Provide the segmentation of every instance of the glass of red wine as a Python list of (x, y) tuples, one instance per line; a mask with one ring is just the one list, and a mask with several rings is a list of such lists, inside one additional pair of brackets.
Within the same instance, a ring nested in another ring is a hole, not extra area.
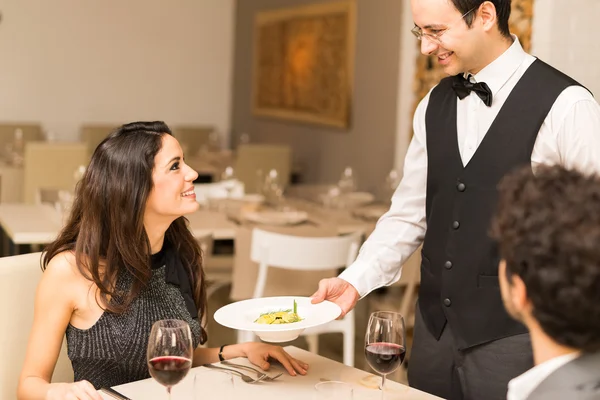
[(168, 319), (158, 321), (153, 324), (148, 344), (147, 353), (148, 366), (150, 375), (159, 383), (167, 388), (169, 399), (171, 398), (171, 388), (182, 380), (187, 374), (191, 368), (193, 355), (193, 347), (190, 326), (184, 321)]
[(395, 371), (403, 362), (405, 355), (405, 325), (404, 320), (401, 314), (395, 312), (385, 311), (371, 313), (368, 324), (365, 339), (365, 356), (368, 363), (375, 371), (382, 375), (382, 380), (380, 388), (383, 392), (385, 383), (386, 375)]

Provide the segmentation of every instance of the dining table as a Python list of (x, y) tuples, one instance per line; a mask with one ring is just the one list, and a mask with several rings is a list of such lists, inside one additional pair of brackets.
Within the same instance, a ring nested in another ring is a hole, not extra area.
[[(44, 245), (54, 240), (63, 225), (67, 215), (48, 204), (6, 203), (0, 203), (0, 226), (5, 234), (5, 241), (9, 240), (16, 245)], [(375, 221), (367, 221), (354, 217), (349, 211), (328, 209), (302, 199), (289, 198), (288, 204), (297, 209), (308, 212), (310, 216), (309, 225), (334, 228), (338, 235), (362, 230), (367, 236), (375, 226)], [(193, 235), (198, 238), (211, 235), (214, 240), (234, 240), (238, 229), (241, 225), (248, 226), (222, 210), (202, 208), (197, 211), (186, 216), (189, 222), (189, 227)], [(298, 226), (299, 231), (305, 228)]]
[[(227, 400), (231, 399), (258, 400), (276, 399), (281, 400), (308, 400), (319, 399), (315, 386), (321, 382), (343, 382), (353, 389), (352, 397), (332, 397), (337, 399), (394, 400), (441, 400), (438, 397), (388, 379), (383, 394), (379, 388), (381, 377), (304, 350), (294, 346), (285, 346), (284, 349), (292, 356), (309, 364), (308, 373), (304, 375), (291, 376), (279, 365), (273, 364), (267, 372), (271, 377), (283, 371), (281, 376), (274, 380), (255, 383), (246, 383), (233, 373), (233, 385), (226, 387), (222, 380), (213, 380), (209, 382), (201, 378), (210, 375), (213, 370), (203, 366), (192, 368), (183, 380), (173, 387), (171, 400), (208, 400), (212, 399)], [(132, 400), (168, 400), (167, 390), (153, 379), (148, 379), (137, 381), (113, 387), (116, 391)], [(246, 358), (237, 358), (229, 361), (248, 366), (252, 366)], [(101, 394), (105, 400), (116, 400), (101, 390)], [(245, 374), (256, 377), (255, 373), (237, 369)], [(216, 362), (214, 365), (232, 368)], [(206, 382), (200, 386), (197, 382)]]

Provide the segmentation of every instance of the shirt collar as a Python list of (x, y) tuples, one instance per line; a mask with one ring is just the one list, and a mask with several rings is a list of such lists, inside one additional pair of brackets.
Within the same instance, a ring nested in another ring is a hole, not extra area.
[(579, 356), (580, 352), (574, 352), (551, 359), (536, 366), (510, 381), (508, 385), (508, 391), (507, 400), (525, 400), (535, 389), (539, 385), (553, 372)]
[(496, 94), (516, 71), (526, 58), (527, 54), (523, 49), (518, 39), (515, 35), (511, 35), (513, 42), (511, 46), (501, 55), (485, 67), (471, 78), (476, 82), (484, 82), (488, 85), (492, 92), (492, 96)]

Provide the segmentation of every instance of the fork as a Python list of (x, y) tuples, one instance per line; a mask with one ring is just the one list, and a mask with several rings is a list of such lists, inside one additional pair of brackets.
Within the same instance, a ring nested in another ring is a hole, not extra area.
[(243, 381), (250, 384), (259, 382), (265, 379), (266, 375), (263, 376), (256, 379), (251, 378), (251, 377), (233, 369), (221, 367), (210, 364), (205, 364), (202, 366), (209, 368), (224, 370), (235, 373), (236, 374), (240, 376)]
[(221, 364), (248, 370), (256, 373), (258, 378), (264, 376), (264, 380), (267, 381), (272, 381), (278, 378), (284, 374), (280, 373), (272, 377), (271, 377), (267, 375), (263, 372), (259, 370), (249, 366), (238, 364), (225, 360), (221, 362)]

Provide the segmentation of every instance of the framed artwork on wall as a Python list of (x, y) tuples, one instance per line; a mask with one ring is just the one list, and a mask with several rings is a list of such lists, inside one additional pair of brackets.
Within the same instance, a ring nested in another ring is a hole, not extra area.
[(349, 128), (350, 119), (354, 56), (355, 14), (355, 5), (353, 1), (345, 1), (258, 12), (255, 19), (254, 35), (253, 88), (252, 94), (253, 110), (255, 115), (323, 125), (339, 128)]

